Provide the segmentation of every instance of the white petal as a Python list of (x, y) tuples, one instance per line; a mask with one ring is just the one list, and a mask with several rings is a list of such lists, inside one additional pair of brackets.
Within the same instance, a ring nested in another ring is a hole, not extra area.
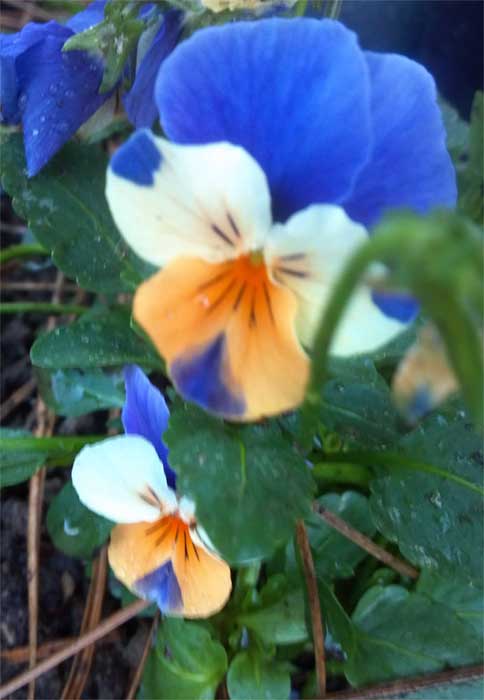
[(153, 521), (163, 515), (177, 511), (177, 502), (175, 493), (168, 487), (163, 467), (154, 447), (144, 438), (134, 435), (124, 435), (110, 438), (96, 444), (85, 446), (75, 459), (72, 472), (73, 483), (81, 501), (91, 510), (117, 523), (133, 523), (143, 521)]
[[(311, 347), (319, 323), (335, 283), (349, 259), (368, 236), (365, 228), (348, 217), (342, 208), (335, 205), (314, 205), (292, 216), (285, 225), (275, 225), (270, 232), (264, 251), (264, 255), (274, 281), (291, 289), (299, 298), (299, 309), (296, 321), (298, 336), (306, 346)], [(362, 284), (353, 297), (337, 330), (331, 349), (331, 354), (343, 356), (370, 351), (387, 342), (401, 331), (405, 326), (397, 320), (387, 317), (372, 301), (370, 288)]]
[(178, 502), (178, 510), (180, 518), (186, 523), (189, 524), (195, 519), (195, 515), (196, 507), (194, 502), (189, 498), (183, 495)]
[(135, 133), (115, 154), (108, 170), (106, 195), (116, 224), (128, 243), (139, 256), (157, 266), (162, 266), (177, 256), (199, 257), (209, 262), (220, 262), (260, 247), (271, 226), (270, 195), (265, 175), (254, 159), (242, 148), (226, 143), (192, 146), (175, 145), (144, 130)]

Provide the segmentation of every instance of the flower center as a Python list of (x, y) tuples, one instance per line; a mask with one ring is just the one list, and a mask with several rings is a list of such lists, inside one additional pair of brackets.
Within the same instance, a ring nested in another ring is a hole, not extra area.
[(253, 251), (247, 256), (252, 266), (259, 266), (264, 263), (264, 258), (263, 251), (260, 249)]

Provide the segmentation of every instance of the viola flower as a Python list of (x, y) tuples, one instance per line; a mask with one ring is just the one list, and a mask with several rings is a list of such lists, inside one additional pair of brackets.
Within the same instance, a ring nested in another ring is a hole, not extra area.
[[(252, 420), (296, 407), (302, 400), (309, 373), (309, 355), (315, 330), (341, 268), (387, 209), (405, 206), (422, 213), (436, 206), (454, 206), (456, 195), (455, 174), (448, 154), (433, 79), (422, 66), (402, 56), (362, 52), (353, 33), (336, 21), (274, 18), (255, 22), (240, 22), (201, 30), (177, 47), (160, 69), (155, 89), (162, 127), (171, 143), (144, 130), (134, 134), (114, 155), (107, 176), (107, 199), (120, 232), (138, 255), (162, 269), (138, 288), (134, 301), (134, 315), (164, 357), (175, 385), (181, 395), (214, 413), (234, 420)], [(417, 314), (417, 302), (405, 296), (375, 294), (363, 284), (350, 304), (332, 345), (332, 353), (341, 357), (370, 351), (393, 338)]]
[(443, 341), (434, 325), (427, 322), (420, 330), (416, 341), (408, 350), (398, 366), (393, 378), (392, 385), (393, 396), (397, 405), (410, 423), (415, 423), (425, 415), (458, 391), (459, 387), (457, 378), (450, 364)]
[[(94, 0), (87, 9), (74, 16), (64, 25), (52, 21), (42, 24), (30, 22), (18, 33), (0, 35), (0, 122), (8, 124), (22, 123), (23, 127), (28, 176), (36, 175), (60, 148), (74, 135), (76, 131), (112, 97), (113, 93), (99, 94), (104, 68), (102, 60), (84, 51), (62, 51), (65, 42), (74, 35), (94, 26), (103, 20), (106, 0)], [(153, 93), (155, 77), (161, 63), (175, 45), (180, 33), (182, 13), (173, 11), (160, 15), (158, 23), (148, 33), (150, 41), (141, 35), (137, 53), (137, 71), (133, 85), (124, 98), (125, 109), (135, 127), (151, 126), (156, 115)]]
[(192, 618), (209, 616), (221, 609), (229, 597), (231, 589), (230, 568), (215, 552), (206, 534), (196, 520), (194, 504), (187, 498), (176, 494), (176, 474), (169, 468), (167, 448), (161, 439), (169, 421), (169, 412), (163, 397), (137, 366), (125, 369), (126, 401), (121, 414), (126, 435), (113, 437), (82, 449), (75, 459), (72, 475), (73, 483), (81, 501), (93, 511), (117, 523), (112, 531), (108, 554), (110, 564), (116, 576), (134, 593), (143, 599), (156, 601), (162, 613)]

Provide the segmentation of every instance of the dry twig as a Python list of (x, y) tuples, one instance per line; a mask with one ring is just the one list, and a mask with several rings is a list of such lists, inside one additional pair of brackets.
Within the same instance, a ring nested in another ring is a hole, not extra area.
[(417, 579), (419, 575), (419, 571), (406, 562), (393, 555), (377, 545), (370, 539), (349, 525), (335, 514), (318, 504), (314, 504), (314, 511), (334, 529), (376, 558), (402, 575), (410, 578)]
[(4, 684), (0, 689), (0, 700), (1, 700), (55, 667), (81, 650), (95, 642), (137, 615), (151, 604), (149, 601), (139, 600), (124, 608), (118, 611), (106, 619), (93, 630), (79, 637), (70, 645), (59, 651), (35, 667), (24, 672)]
[[(38, 618), (39, 559), (40, 532), (43, 496), (46, 469), (44, 467), (35, 473), (29, 481), (29, 498), (27, 544), (27, 555), (28, 567), (27, 572), (29, 623), (29, 668), (34, 668), (37, 658)], [(42, 399), (38, 396), (36, 408), (37, 426), (35, 432), (36, 437), (52, 436), (55, 423), (55, 415), (49, 411)], [(52, 297), (52, 302), (56, 304), (60, 300), (64, 278), (63, 273), (57, 272), (56, 283)], [(35, 696), (35, 681), (29, 683), (28, 700), (33, 700)], [(46, 326), (46, 330), (51, 330), (55, 325), (57, 320), (53, 317), (49, 317)]]
[(324, 698), (326, 694), (326, 672), (325, 657), (323, 624), (315, 568), (308, 537), (304, 521), (299, 520), (296, 525), (296, 537), (302, 560), (308, 594), (311, 618), (313, 637), (316, 674), (318, 693), (318, 698)]
[[(461, 683), (479, 678), (484, 676), (484, 666), (480, 665), (450, 670), (438, 673), (412, 678), (407, 678), (384, 684), (363, 688), (356, 690), (352, 689), (338, 692), (327, 695), (326, 700), (370, 700), (375, 699), (388, 700), (400, 698), (405, 694), (428, 688), (434, 687), (438, 691), (442, 685), (451, 683), (457, 686)], [(434, 693), (431, 697), (436, 697)]]
[(2, 421), (19, 405), (31, 395), (35, 388), (36, 384), (36, 380), (33, 377), (13, 392), (0, 406), (0, 420)]
[[(107, 549), (103, 547), (93, 564), (92, 576), (81, 627), (81, 635), (96, 628), (99, 623), (101, 616), (107, 577)], [(85, 648), (74, 657), (70, 672), (62, 694), (62, 700), (74, 700), (80, 698), (88, 677), (92, 662), (94, 650), (94, 644)]]
[[(51, 640), (42, 644), (37, 647), (37, 659), (44, 659), (50, 656), (59, 650), (67, 647), (76, 641), (78, 637), (67, 637), (58, 639)], [(7, 649), (0, 650), (0, 658), (5, 661), (12, 664), (19, 664), (28, 663), (29, 659), (29, 645), (19, 646)], [(107, 644), (119, 641), (120, 637), (118, 630), (115, 630), (98, 642), (98, 644)]]
[[(29, 661), (30, 647), (28, 645), (0, 650), (0, 657), (9, 663), (14, 664), (21, 664)], [(38, 659), (45, 658), (75, 641), (76, 637), (69, 637), (49, 641), (37, 647), (37, 655)]]
[(126, 700), (134, 700), (138, 688), (140, 683), (149, 652), (152, 646), (154, 637), (159, 620), (159, 612), (157, 611), (154, 617), (146, 638), (146, 641), (140, 659), (129, 688), (128, 692), (126, 696)]

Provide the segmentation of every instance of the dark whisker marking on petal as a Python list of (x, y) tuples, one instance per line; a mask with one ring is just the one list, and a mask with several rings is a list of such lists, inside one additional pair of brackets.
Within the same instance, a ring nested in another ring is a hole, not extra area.
[(252, 296), (250, 313), (249, 318), (249, 327), (255, 327), (256, 325), (255, 304), (256, 295), (256, 291), (255, 289)]
[(169, 535), (171, 530), (171, 527), (168, 527), (156, 541), (155, 544), (155, 546), (159, 546)]
[(197, 529), (195, 524), (189, 526), (190, 533), (189, 536), (189, 540), (193, 549), (193, 550), (198, 561), (200, 561), (200, 558), (198, 553), (197, 548), (193, 541), (192, 536), (192, 532), (193, 532), (197, 533)]
[(185, 562), (189, 558), (187, 546), (187, 539), (186, 532), (184, 529), (183, 533), (184, 541), (184, 556)]
[(179, 531), (180, 530), (178, 523), (176, 527), (177, 527), (174, 540), (174, 544), (176, 544), (178, 539)]
[(150, 535), (165, 527), (171, 523), (164, 522), (164, 519), (159, 519), (161, 520), (156, 521), (154, 525), (145, 530), (145, 535)]
[(282, 267), (277, 267), (278, 271), (284, 274), (285, 274), (300, 278), (306, 278), (309, 276), (308, 272), (295, 270), (293, 269)]
[(213, 310), (217, 308), (237, 282), (236, 279), (232, 279), (229, 284), (222, 292), (218, 298), (212, 303), (210, 305), (207, 310), (207, 314), (210, 314)]
[(215, 224), (211, 223), (211, 228), (213, 232), (221, 238), (228, 244), (232, 247), (234, 247), (234, 244), (232, 240)]
[(142, 491), (138, 492), (141, 499), (146, 503), (150, 505), (153, 505), (161, 507), (161, 502), (157, 495), (151, 487), (145, 484), (146, 491)]
[(266, 301), (271, 319), (274, 324), (275, 320), (272, 307), (269, 291), (266, 283), (264, 282), (263, 284), (263, 288)]
[(246, 287), (246, 283), (244, 282), (241, 287), (238, 294), (233, 306), (233, 311), (236, 311), (241, 301), (245, 291)]
[(221, 272), (217, 275), (208, 281), (198, 286), (197, 291), (198, 292), (206, 290), (206, 289), (215, 284), (228, 275), (232, 272), (231, 269), (224, 270), (226, 271)]
[(148, 490), (150, 494), (157, 503), (158, 504), (161, 506), (161, 502), (158, 496), (151, 486), (148, 486)]
[(305, 259), (306, 255), (305, 253), (295, 253), (293, 254), (286, 255), (280, 256), (280, 258), (278, 259), (285, 261), (293, 261)]
[(236, 235), (239, 239), (241, 235), (239, 230), (231, 214), (228, 211), (226, 212), (229, 223), (235, 235)]

